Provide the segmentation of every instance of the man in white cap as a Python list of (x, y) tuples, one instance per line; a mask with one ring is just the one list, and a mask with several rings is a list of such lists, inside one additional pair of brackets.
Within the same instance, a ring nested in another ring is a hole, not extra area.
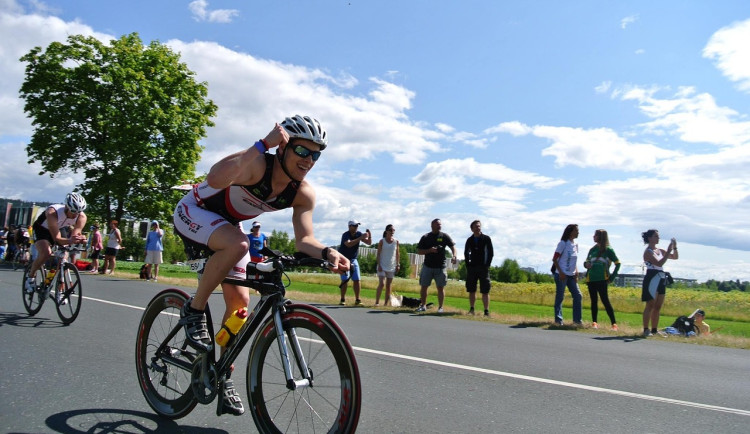
[[(145, 251), (146, 274), (147, 280), (151, 279), (155, 282), (157, 282), (159, 266), (163, 261), (162, 255), (163, 249), (162, 239), (164, 234), (163, 230), (159, 228), (159, 223), (155, 220), (151, 222), (151, 230), (147, 235)], [(152, 272), (152, 264), (153, 266), (153, 275)]]
[(372, 243), (370, 230), (366, 229), (365, 233), (358, 231), (358, 227), (361, 223), (351, 219), (348, 223), (349, 230), (342, 234), (341, 242), (339, 252), (347, 258), (350, 262), (350, 269), (348, 273), (341, 275), (342, 284), (340, 284), (341, 294), (340, 305), (345, 305), (345, 297), (349, 280), (352, 280), (355, 297), (355, 305), (361, 305), (360, 294), (360, 271), (357, 258), (360, 241), (368, 245)]
[(262, 262), (265, 256), (260, 252), (263, 248), (268, 246), (268, 237), (264, 234), (260, 232), (261, 225), (259, 221), (254, 221), (251, 228), (251, 232), (247, 235), (249, 240), (249, 252), (251, 261), (255, 263)]

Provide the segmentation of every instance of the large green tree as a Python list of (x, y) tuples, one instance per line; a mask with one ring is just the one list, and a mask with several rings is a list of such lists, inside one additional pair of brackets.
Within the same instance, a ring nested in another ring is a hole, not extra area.
[(119, 219), (125, 215), (140, 218), (167, 219), (182, 194), (169, 188), (192, 177), (202, 149), (198, 141), (206, 135), (206, 128), (212, 126), (217, 107), (207, 96), (207, 83), (195, 81), (194, 73), (180, 60), (180, 56), (158, 41), (145, 46), (136, 32), (106, 44), (94, 38), (78, 35), (68, 36), (67, 43), (53, 42), (45, 50), (37, 46), (19, 60), (27, 63), (24, 82), (19, 92), (25, 100), (25, 112), (33, 120), (34, 132), (26, 149), (30, 163), (36, 161), (42, 165), (41, 174), (57, 175), (82, 172), (87, 180), (77, 188), (89, 200), (91, 214), (107, 220)]

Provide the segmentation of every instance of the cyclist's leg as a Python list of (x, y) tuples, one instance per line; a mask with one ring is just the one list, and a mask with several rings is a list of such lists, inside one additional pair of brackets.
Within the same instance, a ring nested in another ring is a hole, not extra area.
[[(36, 259), (32, 262), (31, 267), (28, 274), (31, 278), (38, 271), (49, 258), (52, 254), (51, 249), (51, 243), (46, 239), (39, 239), (35, 244), (37, 255)], [(29, 289), (27, 286), (27, 292)]]
[[(225, 283), (223, 283), (222, 288), (226, 309), (221, 323), (224, 324), (234, 311), (248, 306), (250, 297), (249, 292), (249, 288)], [(234, 367), (233, 365), (231, 370), (230, 370), (224, 383), (224, 389), (222, 395), (222, 413), (227, 413), (235, 415), (240, 415), (244, 413), (244, 408), (241, 399), (232, 382), (229, 378)], [(222, 347), (221, 351), (222, 355), (225, 349)]]
[(206, 263), (195, 296), (181, 309), (181, 315), (189, 343), (196, 348), (206, 351), (210, 348), (212, 339), (209, 335), (204, 311), (210, 294), (223, 280), (231, 272), (239, 274), (241, 278), (245, 277), (245, 263), (237, 265), (238, 261), (247, 255), (249, 242), (246, 235), (237, 227), (231, 225), (217, 214), (197, 206), (192, 195), (188, 195), (179, 202), (176, 208), (174, 218), (175, 230), (183, 239), (186, 244), (192, 244), (206, 247), (214, 252)]
[(207, 245), (214, 252), (207, 261), (195, 295), (190, 303), (191, 307), (197, 310), (204, 310), (211, 293), (228, 275), (234, 273), (243, 280), (246, 276), (245, 267), (249, 259), (238, 267), (239, 262), (248, 255), (248, 239), (240, 229), (229, 224), (224, 224), (214, 230), (209, 239)]

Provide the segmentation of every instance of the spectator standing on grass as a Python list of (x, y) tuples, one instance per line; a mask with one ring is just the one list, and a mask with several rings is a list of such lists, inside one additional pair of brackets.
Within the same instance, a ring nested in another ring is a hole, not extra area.
[(118, 220), (111, 220), (109, 225), (110, 229), (107, 244), (105, 251), (104, 270), (100, 273), (105, 274), (113, 274), (116, 264), (116, 257), (119, 251), (122, 247), (122, 239), (120, 230), (118, 228)]
[[(608, 235), (607, 231), (603, 229), (597, 229), (593, 235), (593, 239), (596, 244), (589, 250), (584, 266), (588, 271), (586, 277), (591, 303), (592, 327), (598, 329), (598, 300), (600, 297), (611, 322), (611, 326), (612, 330), (617, 331), (618, 329), (613, 308), (608, 297), (608, 284), (613, 282), (620, 268), (620, 262), (614, 251), (609, 244)], [(612, 263), (616, 265), (611, 275), (609, 274)]]
[(145, 251), (145, 259), (147, 280), (151, 279), (156, 283), (158, 280), (159, 265), (163, 262), (162, 254), (163, 250), (163, 244), (162, 240), (164, 235), (164, 230), (160, 229), (158, 221), (151, 221), (151, 230), (147, 235)]
[(3, 227), (0, 231), (0, 260), (4, 257), (6, 241), (7, 237), (8, 229), (8, 227)]
[(355, 296), (355, 305), (361, 305), (360, 294), (360, 269), (357, 259), (360, 243), (362, 242), (368, 245), (372, 243), (370, 230), (366, 229), (365, 233), (358, 231), (358, 227), (361, 223), (351, 220), (348, 223), (349, 230), (342, 234), (341, 242), (339, 252), (347, 258), (350, 262), (350, 268), (348, 273), (341, 275), (340, 294), (341, 292), (340, 305), (344, 305), (348, 281), (351, 280)]
[[(664, 333), (658, 331), (660, 312), (664, 302), (666, 291), (667, 275), (662, 268), (669, 258), (676, 260), (679, 256), (677, 250), (676, 239), (672, 238), (666, 250), (656, 247), (660, 239), (658, 229), (650, 229), (642, 234), (642, 238), (647, 247), (644, 251), (643, 258), (646, 268), (646, 274), (643, 279), (642, 290), (642, 299), (646, 304), (643, 314), (643, 337), (657, 334), (664, 335)], [(652, 327), (649, 331), (649, 322)]]
[(383, 233), (383, 237), (378, 243), (376, 259), (377, 269), (376, 271), (379, 281), (376, 291), (376, 295), (375, 306), (378, 306), (382, 289), (385, 285), (386, 290), (384, 302), (384, 306), (390, 305), (391, 288), (392, 282), (400, 266), (400, 262), (399, 241), (394, 238), (395, 230), (392, 224), (388, 224)]
[(7, 251), (6, 249), (5, 260), (11, 262), (15, 253), (17, 248), (15, 238), (16, 229), (14, 225), (10, 225), (7, 234), (6, 232)]
[(464, 256), (465, 260), (467, 273), (466, 282), (466, 290), (469, 294), (470, 309), (469, 314), (473, 315), (476, 298), (477, 282), (479, 286), (484, 309), (484, 316), (489, 316), (489, 294), (491, 286), (489, 271), (494, 254), (492, 242), (490, 237), (482, 233), (481, 223), (478, 219), (469, 224), (473, 234), (467, 240), (465, 244)]
[(442, 225), (440, 219), (436, 218), (431, 223), (431, 231), (421, 237), (417, 247), (417, 253), (425, 256), (422, 268), (420, 272), (420, 305), (415, 312), (422, 312), (426, 311), (427, 290), (434, 279), (436, 285), (439, 305), (438, 313), (443, 313), (444, 295), (444, 289), (447, 283), (446, 262), (446, 249), (450, 249), (452, 253), (451, 258), (451, 263), (456, 264), (456, 255), (455, 244), (449, 235), (441, 231)]
[(252, 224), (251, 231), (248, 235), (250, 259), (254, 263), (258, 263), (264, 261), (264, 256), (260, 252), (263, 248), (268, 246), (268, 237), (264, 234), (260, 232), (261, 226), (260, 222), (254, 221)]
[(573, 323), (578, 326), (582, 325), (582, 295), (577, 281), (578, 279), (577, 260), (578, 256), (578, 246), (574, 241), (579, 235), (578, 224), (569, 224), (565, 229), (553, 255), (553, 268), (556, 287), (556, 295), (554, 305), (555, 324), (562, 326), (563, 324), (562, 307), (566, 286), (573, 297)]
[(98, 224), (94, 224), (91, 228), (92, 229), (91, 242), (91, 255), (90, 255), (92, 270), (91, 268), (90, 273), (98, 273), (99, 269), (99, 259), (102, 248), (103, 248), (102, 237)]

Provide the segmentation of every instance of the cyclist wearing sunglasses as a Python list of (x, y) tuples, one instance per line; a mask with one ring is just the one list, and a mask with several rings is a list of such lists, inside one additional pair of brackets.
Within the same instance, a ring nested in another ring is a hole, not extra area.
[[(82, 235), (82, 230), (85, 226), (87, 217), (83, 211), (88, 207), (85, 199), (78, 193), (69, 193), (66, 197), (64, 204), (57, 204), (48, 206), (45, 211), (38, 216), (33, 225), (33, 231), (37, 256), (32, 264), (25, 287), (26, 292), (33, 292), (34, 276), (38, 269), (48, 260), (52, 253), (53, 244), (66, 245), (87, 242), (86, 236)], [(59, 230), (68, 226), (72, 227), (69, 238), (63, 238)]]
[[(221, 282), (227, 277), (246, 279), (246, 265), (250, 260), (248, 239), (241, 229), (240, 222), (252, 219), (265, 212), (271, 212), (291, 207), (296, 250), (314, 257), (322, 257), (333, 263), (333, 271), (346, 272), (349, 268), (349, 261), (337, 251), (326, 247), (314, 237), (312, 217), (315, 201), (315, 190), (304, 179), (327, 145), (327, 134), (316, 119), (306, 116), (295, 115), (276, 125), (266, 137), (247, 149), (225, 157), (211, 168), (205, 181), (195, 186), (177, 205), (174, 215), (175, 230), (182, 238), (188, 251), (209, 250), (213, 252), (206, 264), (195, 295), (184, 306), (181, 313), (189, 343), (199, 350), (206, 351), (211, 344), (204, 312), (207, 301), (213, 289), (221, 284), (226, 307), (222, 322), (226, 321), (233, 311), (249, 305), (249, 288)], [(245, 411), (231, 380), (226, 380), (221, 412), (239, 415)], [(267, 151), (277, 147), (275, 155)]]

